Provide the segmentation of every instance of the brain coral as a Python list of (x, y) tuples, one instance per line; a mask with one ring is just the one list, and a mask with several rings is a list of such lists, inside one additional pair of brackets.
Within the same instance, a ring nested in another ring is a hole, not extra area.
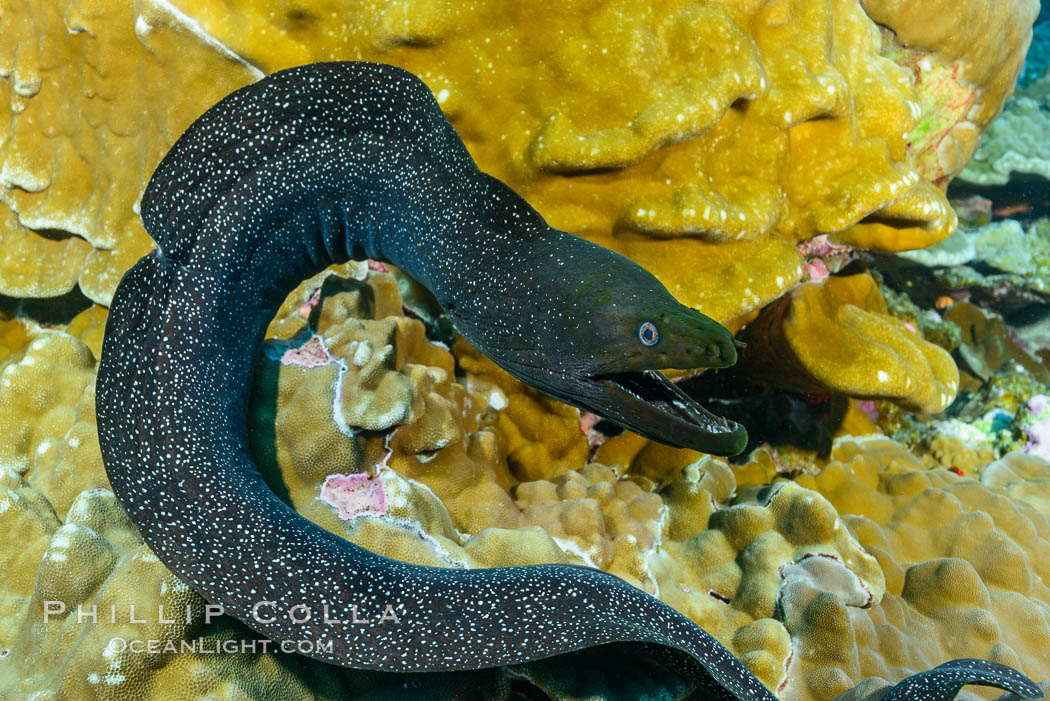
[[(641, 4), (609, 0), (540, 5), (491, 0), (461, 7), (421, 0), (335, 8), (321, 1), (296, 4), (183, 0), (173, 3), (96, 3), (89, 12), (72, 0), (56, 3), (27, 2), (3, 14), (6, 53), (3, 83), (12, 98), (1, 141), (4, 237), (15, 257), (0, 267), (1, 290), (33, 295), (57, 295), (78, 281), (91, 298), (106, 302), (121, 272), (149, 246), (132, 210), (146, 177), (162, 152), (191, 118), (225, 92), (266, 72), (312, 60), (362, 57), (402, 65), (425, 79), (481, 166), (520, 190), (554, 225), (618, 249), (654, 271), (681, 300), (726, 321), (779, 296), (802, 275), (796, 242), (825, 232), (851, 244), (894, 250), (924, 246), (948, 235), (956, 222), (941, 193), (920, 177), (909, 156), (906, 135), (920, 117), (912, 74), (883, 55), (879, 29), (853, 0), (730, 3), (671, 0)], [(1021, 37), (1029, 18), (1019, 11), (1003, 23)], [(55, 274), (46, 276), (18, 262), (23, 257), (46, 262)], [(984, 31), (967, 23), (963, 37)], [(120, 80), (138, 74), (134, 90)]]

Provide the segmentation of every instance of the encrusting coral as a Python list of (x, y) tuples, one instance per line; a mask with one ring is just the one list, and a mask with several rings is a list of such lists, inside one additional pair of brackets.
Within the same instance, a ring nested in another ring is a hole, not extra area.
[(55, 511), (63, 516), (80, 491), (94, 487), (108, 487), (102, 467), (94, 416), (94, 374), (97, 361), (91, 349), (77, 338), (61, 331), (43, 328), (30, 321), (17, 318), (0, 322), (0, 433), (5, 437), (0, 444), (0, 464), (29, 479), (34, 487), (47, 493)]
[[(1025, 492), (1026, 479), (1034, 490), (1050, 476), (1050, 464), (1037, 458), (1026, 458), (1025, 469), (1011, 474), (990, 466), (980, 481), (958, 477), (945, 470), (919, 471), (912, 455), (885, 438), (845, 439), (837, 444), (830, 463), (819, 475), (799, 477), (798, 482), (825, 495), (867, 551), (876, 557), (886, 578), (886, 595), (878, 605), (865, 610), (825, 605), (821, 627), (810, 629), (816, 639), (806, 642), (807, 652), (794, 659), (798, 676), (815, 698), (831, 698), (859, 675), (884, 677), (891, 670), (896, 673), (952, 657), (971, 656), (1020, 666), (1037, 679), (1050, 675), (1050, 661), (1042, 652), (1050, 646), (1050, 559), (1050, 524), (1046, 512), (1013, 495)], [(999, 486), (1012, 478), (1018, 480), (1010, 495)], [(829, 676), (828, 666), (840, 670)]]
[(137, 216), (137, 200), (147, 178), (167, 148), (204, 106), (261, 75), (201, 32), (169, 3), (150, 0), (133, 5), (113, 0), (87, 5), (73, 1), (6, 3), (0, 16), (0, 31), (5, 37), (0, 53), (4, 109), (0, 129), (0, 239), (4, 251), (0, 266), (0, 293), (18, 296), (49, 297), (65, 293), (77, 284), (90, 298), (106, 304), (123, 272), (153, 246)]
[(1046, 137), (1050, 130), (1050, 108), (1029, 97), (1017, 97), (1010, 102), (999, 120), (992, 124), (982, 141), (973, 158), (961, 172), (959, 176), (962, 181), (979, 185), (1005, 185), (1013, 177), (1028, 175), (1050, 180), (1050, 146)]
[(1005, 100), (1013, 90), (1032, 37), (1032, 25), (1039, 11), (1039, 0), (939, 0), (917, 3), (900, 0), (864, 0), (864, 8), (874, 21), (892, 30), (895, 57), (915, 72), (923, 110), (921, 122), (909, 136), (909, 143), (921, 172), (936, 182), (945, 183), (960, 171), (977, 148), (981, 133), (999, 113)]
[[(67, 254), (49, 283), (25, 294), (56, 295), (77, 280), (92, 299), (106, 302), (121, 271), (150, 245), (130, 208), (162, 150), (196, 113), (227, 91), (266, 72), (316, 59), (365, 58), (403, 65), (426, 80), (481, 166), (523, 193), (554, 225), (615, 248), (652, 270), (683, 301), (725, 321), (781, 296), (803, 271), (793, 243), (825, 232), (852, 244), (890, 250), (924, 246), (950, 234), (956, 220), (941, 193), (917, 175), (904, 136), (918, 120), (918, 95), (909, 72), (883, 56), (879, 31), (857, 3), (840, 0), (825, 4), (807, 0), (728, 6), (718, 3), (587, 4), (584, 22), (576, 5), (527, 9), (493, 0), (470, 10), (416, 1), (334, 12), (318, 5), (283, 9), (275, 4), (182, 0), (172, 5), (149, 2), (131, 9), (108, 2), (85, 14), (76, 4), (24, 5), (4, 16), (13, 104), (3, 152), (5, 201), (19, 219), (4, 231), (41, 256), (54, 235), (79, 237), (91, 245), (83, 264)], [(109, 127), (112, 143), (92, 142), (66, 117), (49, 136), (38, 125), (86, 110)], [(139, 82), (157, 90), (124, 89), (113, 76), (127, 75), (129, 65), (150, 75)], [(71, 56), (90, 49), (96, 65), (86, 88)], [(115, 174), (107, 187), (86, 189), (86, 171)], [(1023, 11), (1002, 21), (1013, 37), (1028, 31)], [(94, 92), (113, 97), (105, 107), (68, 102)], [(31, 52), (28, 47), (34, 36), (58, 37)], [(984, 31), (963, 24), (962, 39)], [(996, 109), (1001, 99), (989, 90), (985, 101)], [(137, 167), (110, 168), (113, 157)]]
[[(530, 6), (492, 0), (468, 8), (419, 0), (357, 8), (198, 0), (125, 4), (104, 0), (89, 9), (77, 2), (9, 4), (0, 13), (0, 88), (9, 107), (0, 118), (0, 293), (22, 297), (62, 295), (75, 286), (105, 304), (122, 272), (150, 246), (134, 210), (141, 188), (164, 150), (198, 112), (232, 89), (279, 68), (319, 59), (362, 58), (400, 64), (424, 78), (481, 165), (523, 193), (553, 224), (613, 248), (647, 266), (684, 302), (735, 325), (773, 301), (749, 329), (768, 329), (794, 371), (775, 377), (799, 389), (890, 399), (914, 410), (937, 411), (954, 397), (959, 377), (947, 356), (890, 314), (870, 277), (857, 275), (807, 283), (799, 242), (823, 234), (840, 244), (891, 251), (924, 246), (951, 234), (956, 219), (937, 186), (958, 169), (1001, 104), (1031, 20), (1032, 1), (968, 0), (962, 7), (896, 2), (598, 3)], [(361, 263), (304, 283), (272, 323), (251, 406), (252, 445), (270, 487), (305, 517), (378, 553), (435, 566), (474, 567), (555, 562), (599, 565), (664, 599), (712, 632), (782, 699), (831, 699), (863, 680), (866, 690), (962, 655), (997, 660), (1045, 681), (1050, 643), (1050, 466), (1036, 454), (1011, 453), (989, 463), (989, 452), (944, 440), (928, 444), (926, 460), (883, 438), (839, 439), (828, 460), (788, 479), (764, 450), (740, 466), (622, 434), (591, 452), (577, 411), (548, 399), (505, 374), (460, 339), (449, 348), (427, 337), (435, 330), (405, 313), (396, 277)], [(0, 695), (58, 694), (71, 699), (129, 695), (288, 699), (415, 693), (422, 698), (508, 698), (510, 679), (527, 679), (560, 700), (601, 692), (609, 659), (582, 656), (502, 670), (411, 678), (337, 669), (271, 650), (240, 651), (255, 635), (226, 617), (206, 623), (204, 603), (146, 549), (109, 491), (95, 436), (93, 380), (106, 311), (94, 306), (60, 330), (20, 319), (0, 321), (0, 682)], [(139, 654), (106, 652), (115, 637), (236, 646), (236, 652)], [(656, 664), (629, 671), (642, 689), (665, 683), (669, 699), (689, 692)], [(119, 607), (117, 621), (77, 620), (76, 604)], [(158, 603), (187, 614), (170, 624), (155, 623)], [(44, 600), (66, 602), (66, 611), (44, 620)], [(131, 624), (128, 602), (153, 624)], [(936, 82), (958, 65), (963, 82)], [(1042, 404), (1028, 417), (1038, 429)]]

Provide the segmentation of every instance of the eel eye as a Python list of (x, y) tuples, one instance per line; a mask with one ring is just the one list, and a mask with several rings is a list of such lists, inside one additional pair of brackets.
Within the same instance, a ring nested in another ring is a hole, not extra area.
[(647, 346), (654, 346), (660, 338), (655, 325), (651, 322), (646, 321), (639, 326), (638, 335), (642, 343)]

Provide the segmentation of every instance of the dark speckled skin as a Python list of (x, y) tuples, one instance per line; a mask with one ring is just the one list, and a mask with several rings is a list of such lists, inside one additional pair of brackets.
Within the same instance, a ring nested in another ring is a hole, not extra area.
[[(547, 227), (540, 216), (503, 184), (479, 172), (423, 83), (403, 70), (380, 64), (327, 62), (281, 71), (228, 96), (191, 126), (160, 164), (142, 199), (142, 219), (159, 247), (136, 264), (119, 284), (108, 319), (96, 393), (100, 444), (111, 485), (150, 547), (165, 564), (212, 602), (272, 639), (332, 643), (314, 657), (344, 666), (405, 672), (473, 669), (526, 662), (615, 641), (647, 642), (680, 653), (704, 698), (773, 699), (771, 694), (731, 653), (685, 616), (611, 575), (594, 569), (559, 565), (468, 570), (419, 567), (375, 555), (311, 524), (276, 498), (262, 482), (246, 446), (245, 411), (253, 366), (266, 324), (290, 288), (331, 263), (365, 256), (396, 263), (428, 287), (470, 341), (521, 378), (557, 396), (576, 391), (583, 375), (664, 367), (728, 364), (736, 357), (728, 332), (676, 302), (650, 274), (616, 254)], [(670, 434), (649, 424), (660, 412), (638, 419), (639, 404), (600, 392), (566, 397), (668, 442), (689, 443), (686, 429)], [(709, 429), (692, 432), (726, 452), (739, 449), (740, 428), (712, 418)], [(662, 344), (643, 349), (635, 333), (640, 320), (653, 320), (665, 332)], [(595, 294), (615, 290), (610, 303), (596, 308)]]
[(946, 699), (954, 699), (963, 686), (973, 684), (1006, 689), (1025, 699), (1043, 699), (1042, 690), (1031, 680), (1010, 667), (985, 660), (964, 658), (949, 661), (930, 670), (912, 676), (893, 686), (882, 701), (942, 701)]

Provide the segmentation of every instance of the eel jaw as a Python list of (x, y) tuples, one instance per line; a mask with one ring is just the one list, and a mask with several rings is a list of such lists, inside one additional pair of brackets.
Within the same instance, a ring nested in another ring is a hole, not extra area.
[(718, 455), (736, 455), (746, 447), (747, 433), (742, 425), (713, 414), (683, 392), (662, 373), (655, 370), (643, 370), (592, 375), (587, 378), (588, 390), (584, 403), (592, 405), (588, 409), (642, 436), (666, 444)]

